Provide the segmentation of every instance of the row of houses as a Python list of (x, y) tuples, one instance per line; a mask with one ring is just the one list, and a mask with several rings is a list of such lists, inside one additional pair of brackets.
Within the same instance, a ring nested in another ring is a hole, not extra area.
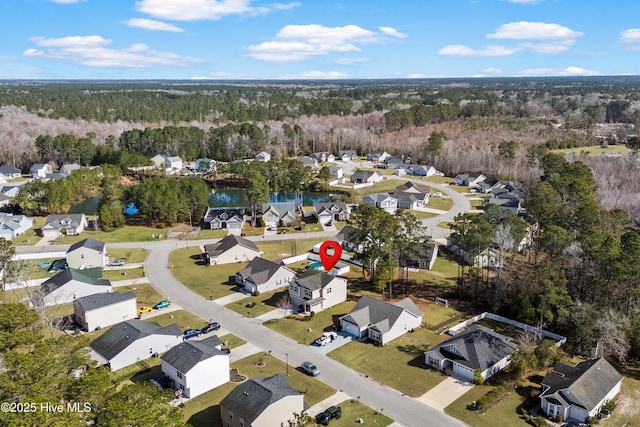
[(511, 181), (507, 181), (489, 177), (480, 172), (468, 172), (455, 176), (456, 185), (469, 186), (471, 191), (491, 195), (486, 199), (486, 203), (496, 204), (502, 210), (508, 210), (518, 215), (522, 214), (526, 211), (522, 205), (525, 195), (519, 184)]
[(365, 196), (362, 203), (374, 206), (384, 210), (389, 213), (394, 214), (398, 208), (409, 209), (414, 209), (425, 206), (429, 203), (430, 197), (430, 187), (425, 185), (414, 183), (409, 181), (397, 187), (390, 193), (376, 193)]

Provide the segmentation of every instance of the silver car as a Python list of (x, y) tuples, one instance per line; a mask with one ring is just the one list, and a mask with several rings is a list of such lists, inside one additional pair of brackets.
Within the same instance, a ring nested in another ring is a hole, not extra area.
[(301, 364), (301, 369), (311, 376), (316, 376), (320, 374), (320, 371), (312, 362), (306, 361)]

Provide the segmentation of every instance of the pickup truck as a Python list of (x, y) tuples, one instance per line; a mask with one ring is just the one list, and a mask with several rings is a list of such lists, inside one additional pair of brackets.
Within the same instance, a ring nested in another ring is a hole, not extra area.
[(316, 416), (316, 422), (324, 426), (328, 426), (331, 419), (341, 419), (341, 407), (337, 406), (332, 406), (327, 409)]

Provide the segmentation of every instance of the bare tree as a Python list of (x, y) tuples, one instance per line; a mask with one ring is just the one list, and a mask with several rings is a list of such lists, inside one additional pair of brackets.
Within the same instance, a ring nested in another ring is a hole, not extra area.
[(290, 297), (288, 293), (285, 293), (277, 302), (276, 304), (278, 308), (282, 310), (284, 315), (291, 309), (291, 306), (292, 302)]
[(599, 317), (596, 322), (596, 326), (599, 334), (599, 341), (603, 348), (604, 353), (615, 357), (619, 363), (625, 365), (627, 355), (630, 349), (625, 331), (627, 330), (629, 322), (627, 317), (622, 314), (617, 312), (612, 309), (610, 309)]

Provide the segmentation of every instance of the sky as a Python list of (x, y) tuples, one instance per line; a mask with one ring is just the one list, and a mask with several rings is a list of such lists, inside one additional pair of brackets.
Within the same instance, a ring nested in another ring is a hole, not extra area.
[(210, 0), (0, 0), (0, 79), (362, 79), (557, 76), (640, 75), (640, 0), (316, 0)]

